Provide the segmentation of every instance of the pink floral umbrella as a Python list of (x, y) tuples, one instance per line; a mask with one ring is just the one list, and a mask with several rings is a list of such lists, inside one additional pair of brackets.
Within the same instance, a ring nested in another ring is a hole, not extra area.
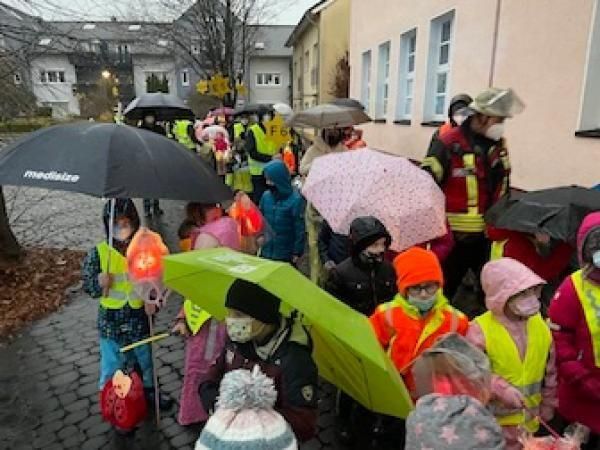
[(362, 216), (374, 216), (385, 224), (393, 238), (392, 250), (401, 251), (414, 245), (429, 241), (446, 233), (445, 198), (431, 176), (405, 158), (391, 155), (370, 149), (362, 149), (361, 151), (336, 153), (320, 157), (313, 162), (311, 170), (303, 188), (303, 193), (337, 233), (348, 234), (351, 222), (356, 218)]

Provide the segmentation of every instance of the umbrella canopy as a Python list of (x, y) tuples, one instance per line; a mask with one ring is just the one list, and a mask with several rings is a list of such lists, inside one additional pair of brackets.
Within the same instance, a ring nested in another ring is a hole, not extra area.
[(395, 251), (401, 251), (414, 245), (429, 241), (446, 233), (445, 198), (431, 176), (412, 163), (408, 159), (365, 148), (358, 152), (335, 153), (317, 158), (313, 163), (310, 173), (303, 187), (303, 193), (329, 224), (335, 232), (347, 235), (352, 221), (359, 216), (374, 216), (383, 222), (393, 238), (392, 247)]
[(185, 149), (176, 142), (156, 133), (126, 125), (82, 122), (45, 128), (29, 134), (10, 145), (0, 153), (0, 185), (22, 185), (57, 190), (71, 191), (106, 198), (156, 198), (217, 203), (232, 197), (231, 191), (199, 156)]
[(229, 116), (233, 115), (235, 111), (233, 108), (227, 107), (221, 107), (210, 110), (209, 115), (214, 116)]
[(359, 101), (355, 99), (349, 98), (336, 98), (329, 103), (338, 106), (354, 108), (359, 109), (364, 111), (365, 108), (363, 104)]
[(486, 214), (485, 219), (487, 223), (496, 227), (533, 234), (537, 232), (543, 232), (555, 239), (567, 242), (574, 242), (580, 225), (586, 215), (591, 212), (600, 210), (600, 192), (591, 189), (578, 186), (569, 186), (522, 193), (514, 193), (499, 200)]
[(248, 103), (239, 108), (234, 111), (234, 116), (257, 114), (264, 111), (272, 109), (273, 105), (265, 103), (264, 104), (252, 103)]
[(176, 96), (160, 93), (151, 93), (137, 97), (127, 105), (123, 113), (126, 118), (130, 120), (142, 120), (146, 114), (153, 113), (158, 121), (170, 121), (180, 119), (194, 119), (194, 112)]
[(320, 375), (346, 392), (366, 407), (377, 412), (405, 418), (413, 405), (397, 371), (381, 348), (366, 317), (360, 314), (322, 290), (290, 265), (249, 256), (223, 248), (177, 254), (164, 258), (165, 265), (164, 280), (165, 284), (200, 306), (220, 320), (227, 314), (224, 305), (227, 291), (237, 277), (259, 285), (282, 300), (281, 313), (289, 316), (293, 310), (298, 311), (314, 342), (314, 356)]
[(370, 117), (363, 111), (354, 107), (343, 106), (339, 106), (331, 104), (322, 104), (311, 108), (295, 113), (288, 122), (289, 126), (303, 127), (322, 128), (347, 127), (364, 123), (371, 121)]

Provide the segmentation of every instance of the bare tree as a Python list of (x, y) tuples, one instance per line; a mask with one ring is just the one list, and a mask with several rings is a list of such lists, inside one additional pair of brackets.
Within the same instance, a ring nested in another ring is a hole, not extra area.
[(330, 94), (338, 98), (346, 98), (349, 96), (350, 80), (350, 73), (349, 56), (347, 52), (345, 55), (338, 60), (334, 69), (334, 77), (331, 83), (330, 90)]

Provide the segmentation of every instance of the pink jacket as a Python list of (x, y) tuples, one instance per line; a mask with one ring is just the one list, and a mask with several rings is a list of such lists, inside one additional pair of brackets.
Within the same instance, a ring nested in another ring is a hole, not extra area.
[(191, 237), (192, 241), (192, 248), (196, 249), (196, 241), (198, 237), (203, 234), (207, 234), (215, 238), (218, 243), (218, 246), (225, 247), (238, 251), (240, 250), (240, 239), (237, 222), (228, 216), (225, 216), (218, 219), (192, 231)]
[[(527, 349), (527, 321), (511, 321), (504, 315), (504, 308), (509, 298), (521, 291), (546, 282), (524, 265), (511, 258), (502, 258), (485, 264), (481, 276), (482, 286), (486, 295), (486, 306), (494, 315), (497, 320), (502, 323), (512, 337), (523, 359)], [(541, 413), (544, 418), (551, 419), (553, 411), (556, 406), (556, 392), (557, 382), (554, 345), (552, 346), (548, 357), (542, 394)], [(513, 388), (505, 379), (498, 375), (492, 375), (492, 393), (495, 398), (511, 407), (508, 395)], [(474, 344), (485, 351), (486, 347), (485, 337), (478, 323), (472, 322), (466, 337)]]
[[(585, 318), (582, 306), (570, 276), (561, 284), (550, 305), (549, 316), (552, 322), (553, 334), (556, 346), (559, 381), (559, 413), (568, 420), (579, 422), (587, 426), (595, 433), (600, 433), (600, 368), (595, 366), (591, 334)], [(583, 243), (587, 235), (594, 229), (600, 227), (600, 212), (596, 212), (587, 216), (580, 228), (577, 239), (578, 255), (582, 264), (581, 252)]]

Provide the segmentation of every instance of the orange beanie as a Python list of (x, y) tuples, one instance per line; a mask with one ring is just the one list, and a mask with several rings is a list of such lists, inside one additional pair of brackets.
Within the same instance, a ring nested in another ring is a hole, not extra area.
[(437, 282), (443, 285), (443, 273), (437, 256), (432, 252), (419, 247), (413, 247), (401, 253), (395, 258), (393, 263), (397, 277), (397, 286), (401, 294), (405, 295), (407, 288), (413, 286), (426, 282)]

